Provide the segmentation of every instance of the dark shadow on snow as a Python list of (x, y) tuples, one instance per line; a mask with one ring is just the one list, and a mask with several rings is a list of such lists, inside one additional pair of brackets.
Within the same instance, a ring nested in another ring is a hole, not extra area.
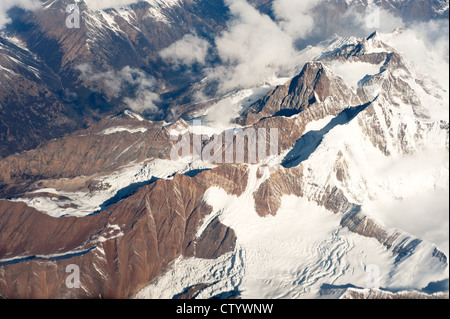
[(363, 288), (352, 285), (353, 284), (340, 285), (322, 284), (322, 286), (320, 288), (321, 291), (332, 290), (351, 289), (349, 288), (358, 289), (363, 289)]
[(430, 282), (426, 287), (422, 289), (422, 292), (429, 294), (439, 293), (440, 292), (444, 292), (444, 293), (449, 291), (449, 280), (448, 278), (441, 281), (435, 282)]
[(0, 261), (0, 266), (3, 266), (15, 264), (26, 261), (36, 260), (45, 261), (55, 261), (62, 260), (84, 255), (90, 252), (97, 247), (95, 246), (91, 248), (90, 249), (79, 252), (74, 252), (65, 254), (60, 256), (48, 257), (41, 257), (33, 255), (34, 256), (28, 256), (21, 258), (17, 258), (12, 260), (1, 262)]
[[(88, 216), (91, 216), (102, 212), (110, 208), (114, 205), (123, 200), (131, 196), (138, 190), (143, 187), (147, 186), (159, 180), (159, 178), (153, 177), (147, 181), (130, 184), (130, 185), (121, 189), (111, 198), (106, 201), (100, 205), (100, 210), (96, 211)], [(192, 178), (204, 171), (211, 170), (209, 169), (196, 169), (198, 170), (193, 170), (183, 174)], [(173, 176), (168, 176), (168, 178), (172, 177), (176, 174), (171, 175)]]
[(185, 173), (184, 175), (185, 175), (192, 178), (196, 177), (197, 175), (205, 171), (208, 171), (212, 169), (195, 169), (197, 170), (193, 170)]
[(241, 292), (239, 291), (237, 287), (234, 290), (230, 291), (223, 292), (212, 297), (209, 299), (216, 300), (220, 300), (235, 299), (240, 297), (241, 296)]
[(298, 166), (301, 163), (309, 158), (312, 153), (316, 150), (323, 140), (324, 136), (337, 126), (341, 125), (345, 125), (352, 121), (357, 115), (363, 111), (373, 103), (373, 101), (363, 105), (349, 108), (340, 113), (339, 115), (334, 118), (322, 129), (318, 131), (310, 131), (303, 135), (296, 143), (291, 151), (285, 157), (282, 164), (286, 168), (290, 168)]
[(102, 212), (108, 209), (115, 204), (129, 197), (134, 194), (137, 190), (145, 186), (149, 185), (160, 179), (153, 177), (151, 179), (147, 181), (130, 184), (130, 185), (119, 190), (116, 194), (116, 195), (106, 201), (100, 205), (100, 210), (97, 211), (87, 216), (91, 216)]

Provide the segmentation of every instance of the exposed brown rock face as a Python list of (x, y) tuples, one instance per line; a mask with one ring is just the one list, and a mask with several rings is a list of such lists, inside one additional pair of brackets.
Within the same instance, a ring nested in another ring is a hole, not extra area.
[(195, 298), (201, 291), (209, 286), (209, 284), (200, 284), (188, 288), (181, 294), (178, 295), (173, 298), (176, 299), (180, 299), (184, 300), (195, 299)]
[[(0, 36), (0, 130), (0, 157), (5, 157), (12, 154), (37, 147), (41, 142), (61, 137), (76, 130), (84, 128), (106, 115), (114, 114), (124, 108), (123, 99), (126, 95), (133, 95), (133, 90), (108, 92), (101, 80), (95, 83), (80, 76), (79, 65), (84, 64), (90, 65), (95, 73), (120, 71), (127, 66), (138, 69), (144, 69), (156, 78), (161, 79), (154, 90), (163, 95), (176, 96), (195, 80), (188, 76), (179, 76), (159, 56), (159, 52), (189, 33), (196, 32), (201, 36), (212, 37), (225, 27), (227, 18), (223, 2), (199, 1), (182, 1), (179, 5), (164, 7), (164, 21), (150, 14), (153, 8), (146, 1), (131, 5), (128, 13), (121, 15), (114, 8), (102, 13), (91, 10), (82, 2), (77, 3), (80, 9), (80, 28), (66, 28), (66, 7), (75, 3), (70, 0), (58, 0), (51, 3), (47, 0), (45, 9), (27, 13), (13, 8), (9, 14), (14, 22), (6, 27), (7, 34), (21, 39), (24, 49), (9, 41), (7, 37)], [(109, 16), (108, 22), (104, 14)]]
[(201, 237), (196, 240), (194, 250), (194, 255), (199, 258), (208, 259), (215, 259), (228, 252), (233, 250), (235, 246), (236, 237), (233, 230), (221, 224), (217, 217), (205, 230)]
[[(132, 162), (141, 162), (155, 158), (168, 158), (172, 144), (168, 133), (159, 122), (140, 121), (125, 115), (104, 120), (86, 130), (78, 131), (71, 135), (64, 138), (51, 141), (34, 150), (11, 156), (0, 161), (0, 197), (5, 197), (17, 195), (27, 190), (33, 189), (33, 183), (39, 181), (48, 187), (52, 187), (52, 182), (44, 181), (64, 178), (75, 179), (73, 183), (80, 184), (82, 188), (90, 185), (90, 178), (102, 173), (106, 174)], [(113, 132), (119, 127), (125, 130)], [(80, 176), (86, 176), (82, 182)]]
[(298, 197), (307, 197), (309, 200), (314, 201), (319, 205), (336, 214), (341, 214), (346, 212), (354, 206), (346, 197), (343, 192), (339, 188), (328, 185), (319, 192), (310, 194), (304, 192), (305, 180), (303, 174), (303, 168), (301, 164), (299, 167), (288, 169), (280, 168), (265, 181), (261, 185), (254, 195), (256, 206), (256, 210), (261, 217), (269, 215), (275, 216), (281, 205), (281, 198), (285, 195), (294, 195)]
[(43, 139), (48, 139), (59, 137), (68, 130), (74, 130), (82, 127), (76, 120), (77, 116), (71, 113), (68, 107), (61, 101), (58, 93), (62, 88), (57, 75), (36, 56), (0, 35), (0, 158), (10, 154), (37, 146)]
[(379, 225), (375, 221), (361, 213), (357, 207), (351, 212), (350, 212), (343, 217), (341, 221), (341, 225), (347, 228), (351, 231), (366, 237), (375, 238), (382, 244), (390, 248), (394, 239), (400, 235), (397, 233), (389, 236), (388, 232)]
[(264, 118), (275, 116), (292, 116), (308, 109), (316, 103), (322, 106), (321, 102), (328, 98), (337, 102), (343, 103), (347, 103), (346, 107), (364, 104), (347, 86), (342, 79), (328, 72), (325, 67), (321, 62), (311, 62), (306, 64), (301, 73), (286, 84), (278, 87), (269, 92), (265, 97), (246, 110), (242, 117), (239, 118), (237, 122), (242, 125), (249, 125), (255, 123)]
[[(95, 221), (91, 223), (81, 223), (81, 221), (75, 218), (55, 219), (38, 212), (22, 203), (16, 203), (3, 200), (0, 202), (1, 216), (1, 232), (0, 236), (1, 240), (1, 259), (30, 255), (48, 255), (58, 252), (62, 253), (74, 250), (82, 246), (86, 239), (100, 233), (107, 223), (105, 219), (99, 220), (100, 216), (92, 217), (88, 218)], [(71, 236), (65, 235), (70, 231), (73, 235)], [(16, 228), (20, 226), (20, 231)]]
[(263, 182), (257, 191), (253, 196), (255, 200), (255, 208), (258, 214), (262, 217), (269, 215), (275, 216), (281, 205), (281, 199), (283, 195), (294, 195), (300, 197), (304, 195), (301, 188), (302, 178), (302, 166), (294, 169), (286, 169), (282, 168), (273, 174), (272, 174), (270, 178)]
[[(113, 9), (107, 10), (108, 20), (101, 13), (90, 10), (80, 1), (81, 21), (80, 28), (68, 29), (65, 24), (66, 14), (65, 9), (68, 4), (73, 4), (72, 0), (59, 0), (51, 3), (47, 0), (45, 10), (24, 13), (19, 10), (12, 10), (13, 24), (8, 26), (8, 32), (21, 39), (30, 52), (14, 47), (12, 56), (20, 62), (11, 69), (17, 76), (10, 73), (8, 77), (0, 75), (0, 115), (1, 131), (0, 157), (4, 157), (17, 152), (34, 148), (43, 140), (49, 140), (85, 127), (101, 116), (114, 113), (123, 108), (121, 99), (114, 99), (107, 93), (90, 92), (89, 82), (80, 78), (79, 65), (86, 63), (92, 65), (96, 72), (118, 71), (127, 66), (144, 69), (159, 79), (158, 93), (175, 99), (164, 116), (171, 117), (172, 112), (178, 116), (195, 109), (183, 96), (185, 92), (195, 92), (196, 83), (200, 76), (179, 76), (158, 55), (159, 51), (192, 32), (206, 38), (211, 39), (225, 29), (229, 17), (228, 10), (222, 1), (182, 1), (180, 5), (164, 8), (163, 20), (151, 16), (151, 5), (145, 2), (133, 4), (126, 16)], [(347, 34), (346, 27), (356, 19), (348, 11), (365, 12), (368, 1), (321, 1), (314, 11), (315, 24), (322, 27), (315, 29), (314, 37), (324, 39), (334, 34)], [(448, 18), (448, 2), (437, 0), (409, 1), (380, 1), (376, 3), (382, 8), (404, 18), (422, 21), (427, 21), (432, 18)], [(254, 0), (248, 1), (265, 13), (273, 13), (272, 0)], [(3, 51), (0, 55), (0, 65), (10, 69), (11, 60), (2, 58)], [(20, 70), (20, 64), (31, 66), (37, 70), (38, 77), (30, 70)], [(0, 37), (0, 42), (7, 42), (6, 38)], [(102, 87), (100, 82), (97, 89)]]
[[(68, 297), (87, 298), (124, 298), (129, 297), (158, 275), (169, 263), (182, 254), (204, 258), (216, 258), (222, 254), (234, 249), (235, 236), (233, 231), (222, 225), (217, 219), (208, 227), (201, 238), (196, 239), (195, 234), (202, 220), (212, 209), (201, 200), (206, 187), (186, 176), (176, 175), (169, 181), (158, 181), (139, 190), (136, 194), (105, 212), (82, 218), (65, 218), (55, 219), (40, 213), (22, 204), (5, 201), (0, 201), (0, 228), (1, 232), (0, 257), (3, 261), (0, 267), (0, 290), (2, 298), (64, 298)], [(65, 285), (65, 267), (70, 264), (79, 265), (81, 276), (81, 289), (68, 289)], [(56, 258), (51, 254), (58, 254), (66, 257)]]
[[(247, 165), (226, 164), (199, 173), (193, 178), (176, 174), (169, 180), (160, 180), (136, 190), (133, 194), (100, 213), (85, 217), (51, 218), (21, 203), (0, 200), (0, 298), (126, 298), (131, 296), (167, 269), (180, 256), (214, 259), (234, 250), (237, 238), (233, 230), (221, 224), (219, 218), (212, 220), (197, 238), (197, 232), (212, 210), (202, 199), (208, 187), (218, 186), (229, 194), (241, 197), (249, 183), (249, 174)], [(73, 191), (93, 192), (110, 188), (94, 178), (114, 172), (129, 164), (150, 162), (156, 158), (167, 158), (172, 146), (168, 131), (175, 128), (188, 129), (183, 120), (168, 127), (164, 123), (141, 120), (137, 115), (124, 114), (105, 119), (86, 130), (76, 132), (66, 138), (49, 142), (34, 150), (0, 160), (0, 196), (11, 196), (48, 187)], [(361, 212), (358, 205), (347, 198), (346, 193), (351, 171), (347, 149), (345, 145), (339, 152), (330, 153), (331, 159), (323, 174), (315, 174), (306, 161), (288, 169), (278, 164), (276, 170), (268, 165), (261, 165), (257, 178), (267, 177), (265, 169), (271, 170), (270, 177), (262, 183), (253, 195), (256, 211), (261, 217), (277, 215), (283, 195), (293, 195), (306, 198), (336, 214), (342, 214), (340, 226), (362, 236), (373, 238), (392, 252), (398, 264), (412, 254), (421, 241), (398, 230), (387, 229)], [(306, 64), (301, 74), (286, 85), (275, 89), (248, 110), (241, 119), (243, 124), (253, 128), (280, 129), (279, 151), (289, 150), (305, 133), (307, 124), (331, 116), (336, 117), (342, 113), (353, 120), (346, 110), (350, 107), (375, 98), (362, 87), (354, 94), (341, 79), (335, 76), (320, 62)], [(379, 97), (388, 101), (387, 106), (373, 103), (364, 109), (355, 120), (369, 140), (387, 156), (394, 150), (402, 154), (413, 150), (414, 140), (408, 138), (407, 125), (393, 126), (391, 106), (394, 101), (389, 95), (395, 95), (419, 110), (419, 105), (409, 87), (391, 74), (383, 80), (383, 94)], [(364, 40), (358, 45), (337, 53), (329, 59), (348, 59), (376, 64), (383, 62), (387, 71), (404, 67), (402, 60), (394, 54), (365, 54), (364, 47), (376, 37)], [(70, 263), (80, 267), (82, 288), (69, 290), (65, 284), (66, 268)], [(192, 298), (209, 285), (205, 283), (187, 288), (179, 297)], [(445, 254), (436, 249), (430, 256), (444, 264), (448, 263)], [(28, 193), (21, 197), (37, 196), (51, 198), (59, 195), (44, 191), (36, 194)], [(397, 150), (388, 148), (388, 140), (400, 140)], [(425, 131), (436, 128), (436, 123), (417, 127)], [(438, 123), (439, 128), (448, 133), (448, 123)], [(366, 82), (372, 84), (382, 80), (376, 76)], [(222, 151), (232, 146), (223, 144)]]
[[(396, 256), (395, 263), (399, 263), (413, 254), (417, 247), (423, 241), (397, 229), (387, 229), (378, 224), (377, 222), (360, 211), (360, 207), (355, 206), (354, 208), (344, 215), (341, 221), (341, 226), (348, 228), (349, 230), (362, 236), (376, 239), (381, 244), (389, 250), (391, 250), (394, 256)], [(432, 258), (436, 258), (445, 265), (447, 262), (447, 257), (436, 248), (433, 253), (428, 257)]]
[(210, 171), (203, 172), (196, 177), (197, 181), (205, 185), (216, 186), (224, 189), (228, 194), (240, 196), (245, 190), (247, 186), (248, 180), (248, 173), (246, 165), (232, 165), (226, 164), (218, 167)]

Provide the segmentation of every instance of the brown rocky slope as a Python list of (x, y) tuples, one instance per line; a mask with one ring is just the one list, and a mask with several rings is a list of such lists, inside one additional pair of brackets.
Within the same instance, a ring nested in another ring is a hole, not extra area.
[[(177, 175), (171, 180), (159, 181), (141, 189), (128, 199), (101, 213), (83, 218), (66, 218), (54, 219), (22, 204), (5, 201), (0, 202), (1, 257), (0, 278), (0, 290), (2, 298), (127, 298), (134, 294), (148, 282), (153, 279), (176, 258), (182, 255), (186, 257), (215, 258), (233, 249), (235, 239), (234, 232), (221, 224), (217, 220), (210, 224), (200, 238), (195, 238), (196, 232), (203, 218), (210, 212), (210, 208), (203, 202), (202, 197), (206, 187), (187, 176)], [(81, 276), (81, 289), (68, 289), (65, 284), (65, 268), (71, 264), (78, 265)]]

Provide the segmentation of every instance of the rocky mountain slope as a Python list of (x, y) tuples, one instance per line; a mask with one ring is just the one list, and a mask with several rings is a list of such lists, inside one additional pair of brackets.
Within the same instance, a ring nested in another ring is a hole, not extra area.
[[(173, 259), (182, 254), (187, 257), (214, 258), (234, 248), (235, 241), (234, 232), (217, 222), (211, 224), (200, 238), (196, 238), (195, 234), (201, 220), (210, 210), (203, 202), (202, 197), (205, 187), (188, 177), (177, 175), (170, 181), (160, 181), (141, 189), (128, 200), (105, 212), (83, 218), (70, 217), (58, 219), (51, 218), (23, 205), (1, 201), (1, 216), (2, 242), (13, 240), (17, 245), (2, 246), (1, 278), (2, 286), (0, 295), (4, 298), (20, 297), (25, 298), (128, 298), (140, 287), (161, 273)], [(69, 291), (64, 288), (64, 275), (66, 266), (74, 263), (79, 265), (83, 278), (82, 289)], [(15, 238), (18, 234), (15, 230), (19, 224), (26, 238)], [(168, 192), (173, 194), (173, 198), (168, 197)], [(34, 273), (31, 278), (28, 271)], [(28, 270), (24, 271), (24, 265)]]
[[(208, 1), (141, 2), (121, 9), (92, 10), (83, 2), (78, 2), (80, 13), (80, 28), (66, 28), (66, 7), (75, 2), (68, 0), (44, 1), (41, 8), (32, 12), (14, 8), (8, 12), (12, 20), (0, 34), (0, 66), (2, 71), (0, 76), (1, 140), (0, 157), (36, 147), (39, 143), (86, 127), (104, 115), (111, 115), (126, 108), (125, 98), (135, 99), (137, 87), (123, 80), (125, 87), (117, 89), (112, 82), (124, 74), (120, 73), (125, 67), (141, 72), (143, 81), (155, 81), (153, 90), (169, 100), (198, 78), (188, 78), (180, 72), (176, 72), (159, 56), (159, 52), (187, 34), (196, 33), (208, 39), (225, 27), (226, 20), (226, 9), (222, 2)], [(114, 79), (105, 84), (105, 76), (114, 75)], [(152, 113), (153, 117), (164, 117), (164, 106), (162, 114)]]
[[(316, 55), (294, 79), (271, 90), (261, 99), (241, 112), (235, 123), (239, 126), (215, 134), (233, 134), (232, 142), (221, 140), (217, 154), (223, 154), (239, 145), (237, 132), (244, 129), (278, 128), (278, 154), (253, 162), (221, 164), (187, 156), (174, 161), (170, 153), (177, 140), (170, 137), (183, 134), (193, 140), (200, 137), (194, 126), (181, 120), (174, 123), (152, 122), (129, 110), (101, 121), (86, 130), (78, 131), (65, 138), (51, 141), (34, 150), (10, 156), (0, 161), (0, 181), (3, 199), (0, 204), (0, 295), (5, 298), (25, 297), (36, 298), (110, 297), (171, 298), (185, 294), (189, 288), (197, 287), (189, 294), (201, 299), (219, 296), (250, 298), (367, 297), (364, 288), (381, 288), (394, 293), (404, 289), (419, 292), (433, 283), (448, 281), (448, 236), (433, 236), (428, 229), (444, 230), (449, 220), (442, 217), (433, 197), (448, 192), (448, 154), (449, 148), (448, 89), (435, 81), (388, 44), (395, 35), (374, 34), (367, 38), (339, 39)], [(427, 203), (419, 214), (428, 216), (426, 230), (405, 222), (416, 197)], [(69, 289), (65, 284), (67, 265), (79, 265), (81, 276), (81, 289)], [(202, 147), (218, 135), (206, 134)], [(379, 275), (370, 278), (374, 265)], [(375, 287), (367, 287), (375, 279)]]
[[(89, 1), (77, 1), (80, 11), (80, 28), (66, 28), (67, 6), (74, 3), (70, 0), (43, 1), (40, 10), (27, 11), (14, 7), (7, 12), (11, 20), (0, 33), (0, 115), (1, 157), (37, 147), (41, 141), (47, 141), (86, 127), (106, 116), (112, 115), (130, 106), (130, 101), (135, 101), (146, 110), (151, 119), (173, 121), (175, 115), (184, 115), (199, 108), (192, 105), (193, 94), (198, 91), (200, 81), (204, 76), (204, 70), (216, 65), (218, 58), (213, 50), (208, 50), (206, 65), (195, 64), (188, 69), (184, 66), (174, 69), (171, 63), (162, 58), (159, 53), (186, 35), (195, 35), (210, 44), (229, 25), (230, 13), (227, 4), (222, 1), (189, 0), (171, 1), (153, 0), (137, 2), (128, 6), (105, 8), (89, 7)], [(319, 2), (314, 10), (317, 27), (313, 36), (316, 40), (323, 40), (336, 33), (347, 34), (345, 18), (350, 23), (356, 19), (349, 12), (365, 13), (368, 1), (334, 0)], [(396, 16), (412, 21), (426, 21), (448, 17), (448, 1), (443, 0), (423, 1), (386, 1), (374, 2)], [(248, 1), (262, 12), (273, 15), (273, 1)], [(149, 96), (141, 93), (139, 84), (145, 83)]]
[(5, 155), (32, 148), (39, 144), (42, 139), (48, 139), (59, 137), (66, 131), (77, 129), (77, 124), (72, 117), (73, 113), (59, 98), (63, 90), (59, 77), (40, 59), (15, 38), (0, 37), (0, 137), (1, 141), (0, 148), (0, 154)]

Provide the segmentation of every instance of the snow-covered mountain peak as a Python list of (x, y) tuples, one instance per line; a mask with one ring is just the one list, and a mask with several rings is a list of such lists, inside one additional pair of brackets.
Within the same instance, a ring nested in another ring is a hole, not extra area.
[[(363, 38), (338, 36), (302, 51), (289, 79), (269, 82), (258, 88), (239, 91), (193, 106), (183, 93), (209, 85), (198, 76), (197, 86), (184, 86), (185, 78), (161, 60), (158, 52), (193, 28), (212, 39), (228, 25), (225, 17), (222, 24), (211, 25), (223, 15), (222, 7), (214, 7), (213, 1), (156, 1), (111, 1), (108, 8), (95, 10), (79, 0), (83, 18), (80, 30), (64, 28), (63, 1), (47, 2), (45, 9), (34, 14), (33, 23), (40, 28), (24, 34), (24, 39), (40, 39), (16, 46), (11, 40), (0, 38), (0, 92), (18, 91), (2, 85), (27, 85), (35, 101), (23, 100), (24, 105), (38, 105), (42, 97), (48, 100), (51, 92), (67, 92), (63, 100), (72, 103), (109, 103), (119, 99), (118, 88), (135, 86), (153, 94), (153, 83), (164, 77), (173, 79), (172, 86), (160, 82), (160, 93), (179, 107), (180, 112), (160, 107), (166, 121), (152, 121), (117, 101), (121, 108), (107, 116), (96, 109), (67, 109), (69, 115), (91, 111), (97, 120), (86, 128), (42, 144), (35, 149), (0, 159), (0, 234), (0, 238), (15, 238), (11, 241), (0, 240), (0, 297), (74, 297), (78, 298), (181, 297), (305, 298), (370, 296), (368, 280), (369, 269), (378, 269), (378, 286), (388, 296), (402, 289), (418, 292), (433, 283), (448, 280), (448, 230), (449, 148), (448, 91), (430, 70), (422, 70), (398, 42), (410, 39), (408, 29), (390, 34), (375, 33)], [(44, 72), (46, 63), (68, 77), (55, 79), (53, 91), (34, 87), (26, 78), (35, 79), (26, 66), (39, 65), (38, 76), (52, 78), (52, 71)], [(82, 288), (67, 291), (60, 277), (68, 263), (83, 267)], [(62, 52), (61, 61), (35, 59), (28, 50)], [(33, 114), (46, 114), (50, 121), (62, 121), (55, 110), (62, 107), (55, 99), (53, 109), (35, 108)], [(262, 158), (268, 132), (278, 148), (268, 157)], [(109, 91), (90, 92), (89, 79), (109, 86)], [(53, 39), (54, 47), (40, 48), (42, 33)], [(439, 61), (425, 45), (425, 63)], [(410, 1), (380, 1), (376, 2), (397, 7)], [(357, 1), (333, 0), (334, 4), (358, 5)], [(209, 162), (212, 152), (227, 163)], [(174, 160), (178, 145), (183, 154), (193, 154)], [(63, 82), (77, 81), (70, 89), (60, 87)], [(34, 117), (23, 116), (24, 122), (39, 123)], [(178, 143), (174, 136), (183, 134), (185, 139)], [(372, 1), (358, 1), (363, 9)], [(196, 124), (206, 118), (208, 127)], [(249, 156), (257, 148), (257, 160)], [(200, 9), (200, 17), (191, 13)]]
[[(107, 1), (89, 0), (77, 0), (76, 3), (80, 5), (85, 4), (89, 9), (97, 11), (98, 10), (113, 9), (131, 9), (130, 6), (138, 4), (146, 4), (152, 7), (170, 7), (181, 4), (183, 0), (111, 0)], [(62, 0), (51, 0), (46, 3), (46, 6), (51, 6), (53, 2)]]

